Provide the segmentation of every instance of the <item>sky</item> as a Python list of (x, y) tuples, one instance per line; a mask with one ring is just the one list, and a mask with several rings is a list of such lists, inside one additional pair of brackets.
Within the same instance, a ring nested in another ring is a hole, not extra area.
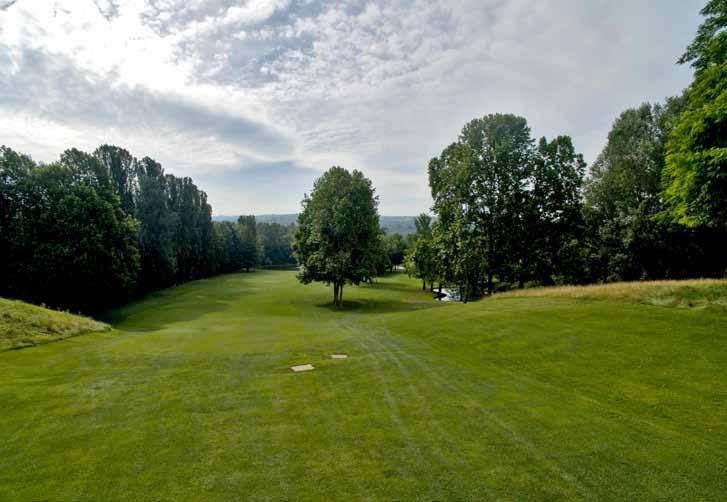
[(216, 215), (298, 212), (303, 194), (310, 191), (315, 179), (332, 164), (362, 171), (371, 178), (379, 196), (381, 215), (413, 215), (431, 208), (426, 169), (428, 161), (454, 141), (465, 122), (490, 113), (513, 113), (526, 117), (535, 137), (568, 134), (589, 164), (603, 147), (611, 124), (624, 109), (680, 93), (691, 81), (691, 69), (674, 64), (695, 34), (704, 0), (380, 0), (0, 0), (0, 142), (45, 163), (55, 160), (70, 146), (89, 151), (104, 143), (120, 145), (139, 158), (149, 156), (161, 162), (168, 173), (190, 177), (207, 193)]

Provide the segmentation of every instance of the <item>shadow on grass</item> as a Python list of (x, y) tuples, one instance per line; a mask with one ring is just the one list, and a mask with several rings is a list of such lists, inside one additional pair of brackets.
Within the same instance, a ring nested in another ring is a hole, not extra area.
[(429, 292), (421, 289), (420, 285), (417, 287), (413, 287), (409, 284), (404, 284), (396, 282), (385, 281), (377, 282), (379, 281), (361, 286), (364, 288), (368, 288), (376, 290), (388, 290), (397, 292), (401, 292), (414, 294), (419, 293), (425, 293), (429, 294)]
[(435, 308), (442, 306), (441, 302), (413, 302), (411, 303), (387, 300), (369, 299), (364, 299), (360, 300), (344, 300), (342, 307), (335, 307), (332, 302), (317, 304), (316, 307), (337, 313), (368, 314), (376, 314), (406, 312)]
[(117, 330), (127, 332), (149, 332), (159, 330), (173, 324), (193, 321), (205, 315), (224, 311), (230, 307), (228, 303), (217, 301), (212, 302), (206, 301), (194, 305), (182, 303), (178, 305), (154, 309), (146, 309), (141, 312), (120, 313), (116, 312), (108, 315), (104, 322), (111, 324)]
[(138, 300), (119, 308), (109, 311), (98, 317), (102, 321), (112, 325), (114, 329), (129, 332), (147, 332), (159, 330), (176, 323), (193, 321), (205, 315), (224, 311), (228, 309), (233, 301), (247, 295), (251, 295), (255, 291), (238, 288), (224, 288), (214, 289), (207, 287), (203, 281), (195, 281), (176, 287), (150, 293)]

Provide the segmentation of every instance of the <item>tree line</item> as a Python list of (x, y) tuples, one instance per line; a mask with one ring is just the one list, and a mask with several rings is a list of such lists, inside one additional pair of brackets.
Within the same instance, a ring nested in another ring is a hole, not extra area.
[(695, 70), (694, 82), (682, 95), (624, 111), (614, 123), (605, 147), (586, 175), (586, 165), (568, 135), (534, 140), (525, 118), (507, 114), (492, 114), (466, 123), (457, 140), (429, 162), (428, 172), (436, 223), (432, 224), (423, 215), (414, 242), (406, 256), (407, 269), (433, 288), (435, 282), (457, 286), (464, 301), (503, 288), (531, 285), (570, 284), (626, 280), (724, 276), (727, 269), (727, 150), (727, 1), (711, 0), (702, 12), (707, 18), (679, 63), (691, 63)]
[(213, 222), (207, 196), (190, 178), (167, 174), (159, 163), (148, 157), (137, 159), (126, 150), (117, 146), (103, 145), (90, 154), (74, 149), (66, 150), (55, 163), (40, 164), (8, 147), (0, 147), (0, 295), (82, 312), (93, 312), (121, 303), (138, 294), (221, 273), (254, 268), (261, 264), (290, 263), (294, 261), (290, 244), (292, 229), (276, 225), (256, 224), (254, 216), (242, 216), (235, 222)]

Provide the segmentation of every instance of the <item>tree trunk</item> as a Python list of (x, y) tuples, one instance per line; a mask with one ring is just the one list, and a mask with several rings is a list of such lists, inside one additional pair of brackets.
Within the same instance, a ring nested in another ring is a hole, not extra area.
[(334, 282), (333, 285), (334, 302), (334, 306), (337, 307), (338, 305), (338, 291), (339, 287), (338, 282)]
[(342, 307), (343, 290), (344, 286), (345, 283), (341, 283), (339, 286), (339, 293), (338, 306), (341, 307)]
[(426, 289), (426, 279), (424, 278), (421, 280), (423, 281), (422, 284), (422, 290), (425, 291)]

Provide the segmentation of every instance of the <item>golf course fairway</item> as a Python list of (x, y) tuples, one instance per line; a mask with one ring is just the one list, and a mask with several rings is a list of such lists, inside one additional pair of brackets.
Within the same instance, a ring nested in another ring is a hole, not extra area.
[[(330, 287), (298, 284), (293, 271), (263, 271), (219, 276), (155, 293), (103, 317), (114, 329), (0, 354), (0, 500), (169, 500), (581, 500), (719, 500), (727, 490), (727, 310), (693, 309), (580, 299), (538, 298), (485, 299), (467, 304), (435, 302), (416, 280), (397, 273), (366, 286), (345, 288), (343, 309), (332, 308)], [(315, 369), (296, 373), (290, 367), (308, 364)]]

